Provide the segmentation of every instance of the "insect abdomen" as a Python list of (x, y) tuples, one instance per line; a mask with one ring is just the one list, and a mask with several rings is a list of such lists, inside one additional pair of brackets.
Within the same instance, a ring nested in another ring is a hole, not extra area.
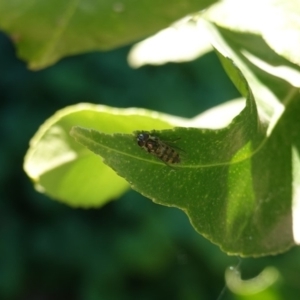
[(173, 149), (170, 147), (166, 145), (162, 146), (161, 146), (156, 149), (156, 153), (157, 157), (164, 161), (164, 162), (172, 164), (181, 162), (180, 161), (180, 158), (178, 153)]

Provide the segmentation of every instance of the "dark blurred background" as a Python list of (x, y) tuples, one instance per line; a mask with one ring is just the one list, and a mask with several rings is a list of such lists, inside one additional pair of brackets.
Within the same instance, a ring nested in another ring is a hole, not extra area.
[[(238, 259), (225, 254), (217, 247), (195, 232), (185, 214), (177, 209), (157, 205), (133, 191), (99, 209), (89, 210), (73, 209), (36, 192), (22, 169), (23, 160), (29, 141), (40, 125), (58, 109), (81, 102), (88, 102), (120, 107), (142, 107), (184, 117), (192, 117), (210, 107), (239, 96), (222, 69), (213, 52), (191, 63), (169, 64), (159, 67), (147, 66), (137, 70), (129, 69), (126, 60), (130, 46), (104, 53), (92, 53), (64, 59), (54, 66), (38, 72), (28, 71), (24, 63), (16, 58), (14, 46), (6, 36), (0, 33), (0, 125), (1, 139), (0, 162), (0, 300), (20, 299), (24, 300), (73, 299), (77, 300), (126, 299), (217, 299), (224, 285), (224, 272), (227, 267), (238, 265)], [(278, 299), (294, 299), (295, 293), (300, 293), (300, 253), (297, 247), (280, 256), (255, 259), (242, 259), (241, 270), (246, 279), (256, 275), (267, 266), (276, 266), (283, 277), (277, 292)], [(241, 299), (227, 291), (221, 299)]]

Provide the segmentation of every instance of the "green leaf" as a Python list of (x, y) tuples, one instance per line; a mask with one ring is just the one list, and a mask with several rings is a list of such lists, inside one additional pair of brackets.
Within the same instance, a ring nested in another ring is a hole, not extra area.
[[(223, 57), (224, 54), (230, 56), (245, 75), (253, 91), (257, 105), (261, 122), (266, 128), (266, 136), (253, 156), (252, 170), (253, 184), (255, 185), (257, 201), (257, 211), (253, 218), (262, 213), (263, 207), (269, 207), (271, 213), (268, 218), (261, 219), (263, 226), (270, 226), (270, 219), (277, 224), (268, 235), (265, 242), (271, 244), (276, 235), (285, 235), (287, 245), (289, 239), (291, 244), (300, 244), (300, 225), (299, 221), (300, 215), (300, 198), (299, 193), (300, 177), (299, 152), (300, 126), (299, 115), (300, 109), (299, 102), (300, 98), (299, 91), (295, 86), (299, 85), (299, 68), (276, 54), (260, 37), (252, 34), (235, 32), (216, 26), (208, 26), (213, 44), (223, 55), (218, 54), (229, 75), (243, 95), (246, 91), (239, 87), (239, 79), (232, 75), (228, 61)], [(279, 247), (277, 251), (284, 251), (284, 247)]]
[[(132, 187), (155, 202), (164, 205), (177, 207), (186, 212), (196, 230), (230, 254), (237, 254), (245, 256), (258, 256), (283, 252), (295, 244), (292, 220), (293, 185), (299, 186), (299, 169), (292, 165), (292, 161), (298, 161), (300, 130), (292, 128), (296, 117), (299, 121), (300, 110), (299, 101), (292, 102), (269, 136), (266, 131), (268, 127), (261, 123), (258, 116), (254, 99), (247, 83), (237, 68), (227, 59), (222, 58), (223, 63), (233, 79), (243, 92), (247, 94), (247, 103), (243, 111), (225, 128), (217, 130), (190, 128), (179, 128), (161, 131), (152, 131), (151, 134), (180, 154), (181, 162), (177, 164), (168, 164), (136, 145), (136, 134), (107, 134), (80, 127), (73, 127), (71, 134), (75, 139), (95, 153), (103, 157), (105, 162), (130, 183)], [(293, 177), (293, 172), (298, 175)]]
[(206, 38), (204, 30), (197, 21), (195, 17), (197, 14), (192, 17), (183, 19), (160, 31), (154, 35), (134, 45), (128, 55), (128, 62), (131, 67), (136, 68), (140, 67), (146, 64), (161, 65), (170, 62), (184, 62), (193, 60), (213, 50), (209, 40)]
[(187, 14), (204, 9), (216, 0), (177, 0), (171, 2), (154, 0), (132, 1), (114, 1), (110, 0), (102, 1), (93, 0), (77, 1), (58, 0), (46, 1), (24, 1), (20, 0), (14, 1), (5, 0), (0, 2), (0, 29), (8, 33), (16, 43), (18, 50), (18, 55), (23, 59), (29, 62), (29, 67), (36, 70), (49, 66), (65, 56), (72, 55), (89, 51), (104, 50), (127, 44), (145, 36), (152, 34)]
[(130, 133), (137, 128), (142, 128), (146, 130), (154, 128), (161, 129), (174, 127), (170, 124), (173, 122), (178, 124), (181, 120), (166, 115), (155, 113), (140, 109), (117, 109), (99, 105), (85, 104), (79, 104), (59, 111), (42, 125), (30, 142), (30, 147), (25, 157), (24, 166), (25, 171), (35, 184), (38, 190), (58, 200), (68, 204), (74, 207), (99, 207), (107, 202), (120, 197), (128, 188), (128, 183), (122, 178), (116, 175), (111, 169), (104, 165), (101, 159), (77, 143), (69, 136), (69, 132), (73, 125), (79, 125), (94, 128), (107, 133), (118, 132)]
[[(216, 50), (222, 54), (219, 56), (222, 62), (224, 61), (222, 57), (230, 57), (238, 67), (247, 79), (255, 97), (261, 119), (269, 127), (267, 131), (271, 131), (284, 111), (284, 106), (292, 99), (297, 96), (300, 83), (300, 68), (275, 53), (265, 42), (261, 36), (249, 33), (242, 33), (230, 30), (210, 23), (206, 23), (207, 29), (211, 38), (211, 41)], [(245, 92), (240, 87), (238, 82), (228, 73), (241, 93), (245, 96)], [(226, 71), (226, 65), (223, 64)]]
[(270, 0), (266, 1), (238, 0), (229, 0), (219, 2), (206, 12), (206, 18), (221, 26), (230, 30), (259, 35), (263, 38), (274, 51), (288, 60), (296, 64), (300, 65), (300, 54), (298, 50), (300, 42), (300, 10), (299, 1), (295, 0)]

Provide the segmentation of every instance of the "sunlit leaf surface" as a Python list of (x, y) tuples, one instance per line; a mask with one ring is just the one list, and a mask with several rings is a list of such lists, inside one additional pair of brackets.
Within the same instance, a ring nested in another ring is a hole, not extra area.
[(109, 201), (119, 198), (128, 188), (128, 183), (122, 178), (118, 176), (109, 168), (103, 164), (102, 159), (94, 155), (89, 151), (77, 143), (70, 137), (69, 132), (74, 125), (79, 125), (89, 127), (103, 131), (107, 133), (120, 132), (128, 133), (138, 128), (150, 129), (155, 128), (159, 129), (168, 128), (172, 128), (171, 122), (179, 122), (179, 118), (177, 119), (140, 109), (115, 109), (99, 105), (85, 104), (69, 107), (58, 112), (44, 123), (32, 139), (30, 143), (30, 147), (25, 157), (24, 168), (28, 175), (33, 181), (39, 191), (47, 194), (56, 199), (75, 207), (98, 207)]
[[(136, 134), (121, 134), (107, 135), (94, 130), (76, 127), (71, 130), (72, 136), (95, 153), (104, 157), (106, 163), (129, 182), (133, 188), (160, 204), (177, 207), (186, 212), (196, 230), (220, 246), (226, 253), (255, 256), (279, 253), (294, 245), (292, 204), (293, 200), (292, 177), (293, 168), (291, 152), (293, 145), (297, 148), (297, 140), (300, 140), (299, 131), (292, 128), (295, 118), (299, 116), (300, 108), (294, 101), (289, 105), (270, 132), (266, 123), (260, 121), (252, 93), (242, 75), (229, 60), (220, 56), (227, 71), (242, 93), (247, 95), (247, 104), (243, 111), (225, 128), (217, 130), (190, 128), (178, 128), (171, 130), (151, 132), (151, 134), (180, 154), (181, 162), (177, 164), (168, 164), (136, 145)], [(164, 141), (176, 141), (175, 146)]]
[(266, 0), (262, 1), (244, 0), (225, 0), (218, 3), (212, 8), (207, 10), (206, 17), (212, 21), (225, 28), (235, 31), (260, 35), (276, 53), (284, 57), (291, 62), (300, 65), (300, 54), (298, 50), (300, 43), (300, 10), (299, 1), (295, 0)]

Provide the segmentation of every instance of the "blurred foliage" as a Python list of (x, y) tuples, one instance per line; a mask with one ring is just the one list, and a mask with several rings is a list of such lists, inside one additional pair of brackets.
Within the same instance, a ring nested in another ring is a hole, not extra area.
[(155, 32), (189, 13), (204, 9), (218, 0), (174, 0), (170, 3), (157, 0), (130, 1), (126, 0), (121, 1), (109, 0), (104, 1), (92, 0), (81, 2), (54, 0), (49, 2), (14, 0), (16, 1), (0, 1), (0, 28), (12, 37), (17, 46), (19, 56), (28, 61), (29, 68), (36, 70), (52, 65), (63, 57), (90, 51), (111, 49), (131, 42)]
[[(162, 67), (146, 67), (133, 71), (127, 66), (126, 58), (129, 48), (123, 48), (105, 53), (94, 53), (69, 58), (48, 69), (34, 73), (27, 70), (24, 64), (16, 59), (13, 46), (5, 36), (0, 35), (0, 99), (1, 111), (0, 194), (0, 299), (6, 300), (15, 299), (29, 300), (68, 299), (92, 300), (101, 299), (217, 299), (224, 285), (224, 271), (230, 265), (235, 266), (238, 262), (237, 258), (227, 256), (216, 247), (196, 233), (183, 213), (177, 209), (158, 206), (132, 191), (119, 200), (108, 204), (99, 210), (76, 210), (51, 200), (35, 192), (22, 170), (22, 160), (30, 138), (43, 121), (61, 107), (84, 101), (121, 107), (138, 106), (187, 117), (238, 95), (221, 68), (213, 53), (191, 63), (169, 64)], [(294, 299), (294, 295), (300, 293), (300, 262), (299, 249), (295, 248), (281, 256), (256, 259), (243, 259), (240, 267), (243, 280), (257, 275), (267, 266), (274, 266), (280, 272), (281, 280), (276, 283), (277, 299)], [(226, 291), (221, 299), (243, 299)]]

